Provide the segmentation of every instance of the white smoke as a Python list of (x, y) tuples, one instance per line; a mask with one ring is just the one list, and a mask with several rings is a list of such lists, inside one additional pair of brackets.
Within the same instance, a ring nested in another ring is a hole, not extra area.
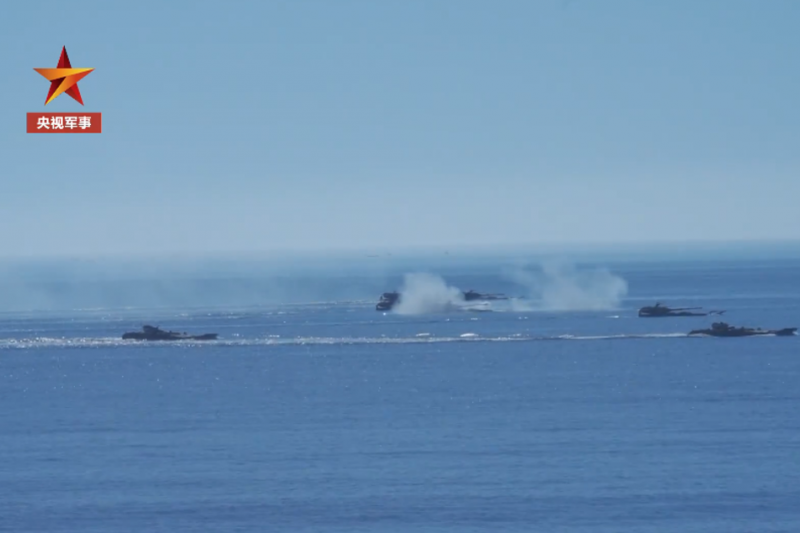
[(463, 303), (463, 297), (461, 292), (458, 288), (450, 286), (439, 276), (427, 273), (413, 273), (404, 275), (404, 284), (400, 291), (401, 297), (399, 303), (394, 307), (395, 313), (408, 315), (446, 312)]
[[(627, 294), (628, 286), (624, 279), (603, 268), (579, 270), (569, 263), (551, 261), (540, 264), (536, 269), (517, 268), (506, 272), (507, 277), (523, 287), (526, 293), (524, 300), (514, 299), (507, 303), (500, 302), (497, 306), (479, 310), (495, 310), (510, 309), (514, 311), (592, 311), (617, 309), (621, 301)], [(462, 291), (456, 287), (448, 285), (441, 276), (428, 273), (411, 273), (404, 276), (404, 284), (400, 290), (401, 298), (393, 310), (399, 314), (411, 315), (472, 310), (470, 304), (464, 300)]]
[(530, 270), (521, 268), (507, 272), (509, 278), (527, 289), (527, 297), (534, 302), (526, 303), (517, 301), (512, 304), (516, 310), (588, 311), (597, 310), (610, 310), (618, 308), (621, 300), (627, 295), (628, 285), (624, 279), (602, 268), (579, 271), (573, 265), (561, 262), (547, 262), (541, 264), (538, 270)]

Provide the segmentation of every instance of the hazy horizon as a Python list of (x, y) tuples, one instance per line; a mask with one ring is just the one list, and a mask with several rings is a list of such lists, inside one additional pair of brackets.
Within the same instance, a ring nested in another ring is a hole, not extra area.
[(729, 257), (734, 256), (745, 259), (759, 253), (766, 253), (772, 258), (800, 253), (800, 238), (794, 239), (740, 239), (718, 240), (710, 239), (647, 241), (535, 242), (466, 245), (457, 243), (420, 245), (410, 244), (395, 246), (388, 244), (377, 246), (335, 246), (226, 250), (222, 249), (194, 250), (161, 250), (141, 251), (107, 250), (90, 253), (82, 250), (50, 252), (45, 251), (23, 254), (0, 249), (0, 263), (63, 261), (155, 262), (190, 261), (201, 259), (228, 261), (242, 260), (247, 261), (278, 261), (325, 257), (336, 259), (366, 260), (371, 258), (459, 256), (469, 258), (503, 256), (509, 254), (540, 256), (559, 255), (581, 257), (590, 257), (595, 255), (630, 256), (661, 261), (665, 255), (676, 253), (692, 258), (703, 257), (714, 257), (719, 254)]
[(643, 271), (677, 272), (708, 269), (719, 272), (750, 268), (800, 268), (800, 243), (762, 243), (731, 243), (609, 248), (597, 245), (586, 248), (545, 247), (533, 248), (453, 249), (446, 253), (440, 250), (395, 250), (391, 253), (341, 252), (337, 253), (313, 252), (289, 254), (219, 254), (0, 259), (0, 312), (27, 311), (114, 310), (157, 308), (168, 309), (257, 307), (280, 304), (360, 300), (371, 301), (383, 292), (402, 288), (408, 276), (423, 276), (409, 286), (420, 294), (423, 303), (433, 295), (446, 295), (455, 290), (474, 289), (491, 292), (519, 292), (537, 290), (549, 297), (550, 306), (607, 304), (627, 297), (627, 273)]

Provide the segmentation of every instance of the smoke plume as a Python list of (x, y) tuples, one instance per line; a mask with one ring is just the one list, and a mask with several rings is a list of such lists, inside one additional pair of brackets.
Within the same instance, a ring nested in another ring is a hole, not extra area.
[(561, 262), (545, 262), (536, 270), (521, 268), (506, 272), (509, 278), (527, 289), (526, 297), (533, 301), (526, 305), (516, 301), (514, 305), (517, 310), (529, 310), (576, 311), (609, 310), (618, 308), (620, 301), (627, 294), (628, 286), (624, 279), (602, 268), (590, 270), (578, 270), (573, 265)]
[(439, 276), (427, 273), (412, 273), (404, 275), (404, 284), (400, 291), (401, 295), (400, 301), (394, 309), (396, 313), (405, 315), (446, 312), (464, 301), (458, 288), (450, 286)]

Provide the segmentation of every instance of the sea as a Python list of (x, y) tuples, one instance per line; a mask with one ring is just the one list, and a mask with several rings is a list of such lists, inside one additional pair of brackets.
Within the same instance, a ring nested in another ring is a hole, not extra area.
[[(256, 262), (146, 267), (146, 262), (127, 267), (77, 261), (5, 267), (0, 277), (0, 531), (63, 533), (293, 532), (794, 533), (800, 532), (800, 337), (718, 338), (686, 334), (721, 320), (736, 326), (775, 328), (800, 326), (800, 257), (591, 258), (525, 261), (525, 256), (406, 258), (386, 255), (283, 265), (272, 270)], [(147, 324), (191, 334), (219, 333), (218, 341), (124, 342), (121, 335)], [(638, 318), (637, 309), (659, 301), (666, 305), (724, 311), (722, 315), (673, 318)], [(471, 289), (516, 297), (465, 306), (457, 302), (458, 292)], [(404, 290), (403, 307), (384, 313), (374, 308), (382, 292)]]

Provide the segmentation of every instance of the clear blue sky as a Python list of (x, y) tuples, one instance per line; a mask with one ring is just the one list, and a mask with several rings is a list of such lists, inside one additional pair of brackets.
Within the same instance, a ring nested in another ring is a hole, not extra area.
[[(720, 0), (540, 0), (135, 1), (27, 0), (5, 4), (0, 22), (0, 242), (3, 254), (258, 250), (290, 248), (652, 241), (694, 239), (800, 239), (800, 2)], [(24, 134), (26, 111), (102, 111), (105, 131), (99, 135), (49, 136)], [(44, 108), (48, 84), (33, 67), (54, 67), (65, 44), (73, 66), (97, 69), (80, 82), (84, 109), (64, 94)]]

